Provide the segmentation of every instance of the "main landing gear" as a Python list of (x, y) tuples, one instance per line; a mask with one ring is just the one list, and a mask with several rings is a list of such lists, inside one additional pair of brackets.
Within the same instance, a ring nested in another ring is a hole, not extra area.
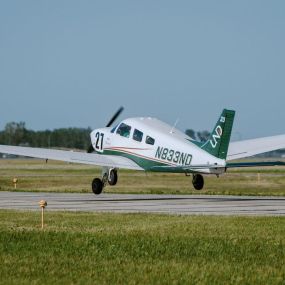
[(118, 178), (117, 170), (116, 169), (112, 169), (104, 168), (102, 171), (102, 179), (98, 178), (95, 178), (92, 182), (92, 190), (95, 195), (97, 195), (101, 194), (102, 191), (108, 182), (109, 184), (109, 185), (113, 186), (117, 184)]
[(204, 179), (202, 175), (200, 174), (193, 174), (193, 176), (192, 183), (195, 189), (198, 190), (202, 190), (204, 185)]
[[(102, 171), (102, 179), (98, 178), (94, 178), (92, 182), (92, 190), (95, 195), (97, 195), (101, 194), (103, 190), (107, 183), (112, 186), (116, 185), (118, 181), (118, 176), (117, 169), (113, 168), (112, 169), (106, 168), (105, 167)], [(192, 183), (195, 190), (202, 190), (204, 186), (204, 179), (202, 175), (200, 174), (193, 174), (193, 175)]]

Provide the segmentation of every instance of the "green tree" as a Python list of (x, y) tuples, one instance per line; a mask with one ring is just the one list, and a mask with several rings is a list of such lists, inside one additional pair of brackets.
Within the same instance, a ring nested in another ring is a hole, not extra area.
[(7, 144), (13, 145), (17, 145), (25, 143), (24, 139), (26, 134), (26, 132), (25, 123), (23, 122), (18, 123), (14, 122), (11, 122), (6, 124), (4, 132), (4, 139)]
[(209, 139), (211, 134), (207, 131), (205, 130), (206, 131), (201, 131), (197, 133), (197, 136), (201, 142), (205, 142)]
[(196, 132), (192, 129), (186, 129), (185, 134), (190, 137), (194, 140), (196, 140)]

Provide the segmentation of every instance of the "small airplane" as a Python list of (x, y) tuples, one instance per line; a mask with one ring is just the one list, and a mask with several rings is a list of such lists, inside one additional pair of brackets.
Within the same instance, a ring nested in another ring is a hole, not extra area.
[(31, 157), (94, 165), (102, 167), (102, 177), (92, 179), (92, 191), (97, 195), (101, 193), (107, 183), (112, 186), (118, 183), (118, 169), (126, 169), (155, 172), (181, 173), (188, 176), (192, 175), (192, 184), (197, 191), (204, 188), (204, 180), (203, 175), (214, 175), (218, 176), (226, 172), (228, 168), (285, 165), (283, 161), (247, 162), (231, 162), (231, 161), (279, 149), (285, 148), (285, 135), (273, 136), (235, 142), (230, 142), (231, 134), (236, 111), (224, 109), (217, 122), (208, 140), (204, 143), (194, 140), (179, 130), (155, 118), (147, 117), (130, 118), (124, 120), (114, 127), (111, 127), (123, 110), (122, 106), (115, 114), (105, 128), (96, 129), (90, 133), (91, 144), (86, 153), (80, 152), (38, 148), (12, 146), (0, 145), (0, 153), (10, 154)]

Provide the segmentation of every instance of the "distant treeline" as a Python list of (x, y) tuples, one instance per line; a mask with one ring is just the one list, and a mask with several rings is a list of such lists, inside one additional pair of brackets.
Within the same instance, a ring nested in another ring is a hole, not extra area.
[[(25, 122), (11, 122), (7, 123), (4, 130), (0, 132), (0, 144), (20, 146), (38, 147), (51, 148), (61, 148), (80, 149), (85, 150), (89, 148), (90, 142), (90, 134), (92, 130), (91, 128), (63, 128), (52, 130), (36, 131), (30, 130), (26, 128)], [(197, 133), (193, 130), (188, 129), (185, 133), (194, 139), (202, 141), (206, 141), (210, 135), (208, 131), (197, 132)]]
[(0, 132), (0, 144), (10, 145), (25, 146), (35, 147), (56, 148), (87, 149), (90, 144), (90, 136), (91, 128), (62, 128), (53, 130), (35, 131), (27, 129), (24, 122), (17, 123), (15, 122), (7, 123), (4, 130)]

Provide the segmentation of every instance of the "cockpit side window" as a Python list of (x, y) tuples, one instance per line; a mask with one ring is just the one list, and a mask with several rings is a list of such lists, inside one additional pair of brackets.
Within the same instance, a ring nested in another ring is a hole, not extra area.
[(121, 124), (117, 130), (116, 133), (120, 135), (121, 136), (128, 138), (130, 137), (131, 128), (132, 127), (126, 124), (122, 123)]
[(151, 138), (153, 137), (147, 136), (146, 139), (146, 144), (153, 145), (154, 145), (155, 141), (155, 139)]
[(141, 142), (143, 138), (143, 133), (140, 131), (136, 129), (135, 128), (133, 135), (133, 139), (136, 141)]

